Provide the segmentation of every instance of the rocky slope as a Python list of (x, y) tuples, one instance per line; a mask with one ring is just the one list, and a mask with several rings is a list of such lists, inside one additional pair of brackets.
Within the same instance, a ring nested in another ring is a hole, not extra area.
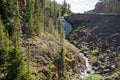
[(103, 75), (106, 76), (113, 74), (115, 71), (116, 73), (116, 68), (118, 67), (116, 62), (118, 62), (118, 56), (120, 52), (120, 15), (118, 14), (74, 14), (76, 15), (72, 15), (65, 18), (74, 25), (74, 29), (68, 37), (67, 37), (69, 41), (77, 47), (81, 49), (90, 59), (91, 64), (93, 65), (93, 69), (95, 70), (95, 73), (98, 73)]
[(71, 75), (71, 77), (79, 77), (80, 73), (80, 70), (84, 70), (85, 68), (85, 64), (86, 66), (84, 58), (81, 58), (83, 57), (79, 55), (79, 51), (72, 45), (66, 40), (63, 41), (63, 44), (61, 44), (61, 41), (57, 38), (56, 38), (52, 35), (46, 32), (44, 35), (44, 33), (39, 37), (36, 36), (36, 37), (27, 38), (23, 37), (23, 47), (26, 51), (27, 53), (28, 51), (28, 47), (26, 46), (29, 46), (30, 54), (31, 56), (30, 60), (32, 71), (32, 73), (33, 75), (38, 77), (38, 79), (44, 79), (48, 76), (50, 75), (51, 80), (57, 80), (61, 77), (62, 73), (61, 75), (61, 69), (62, 69), (58, 58), (59, 56), (59, 52), (61, 51), (61, 47), (65, 48), (64, 49), (64, 52), (66, 57), (65, 58), (67, 63), (67, 67), (66, 69), (68, 73), (71, 73), (66, 75)]
[(102, 1), (97, 3), (94, 10), (88, 11), (88, 13), (120, 13), (120, 0), (104, 0)]
[[(120, 47), (120, 33), (113, 31), (116, 29), (111, 28), (112, 31), (110, 32), (106, 30), (102, 31), (100, 28), (96, 28), (96, 30), (90, 30), (90, 34), (85, 31), (88, 30), (89, 32), (88, 28), (83, 28), (85, 29), (73, 31), (69, 37), (69, 41), (81, 49), (82, 49), (85, 54), (87, 54), (91, 60), (90, 60), (93, 66), (94, 66), (93, 69), (94, 69), (96, 73), (100, 73), (105, 75), (106, 73), (106, 75), (110, 74), (115, 71), (116, 66), (115, 62), (116, 63), (118, 55), (120, 52), (119, 45)], [(89, 56), (89, 55), (94, 55), (98, 58), (97, 59), (95, 58), (95, 59), (92, 57), (94, 57), (95, 56)], [(94, 53), (94, 51), (99, 51), (96, 53)], [(99, 32), (96, 31), (99, 30)], [(93, 58), (94, 59), (93, 60), (91, 59)], [(96, 62), (93, 62), (94, 61)]]

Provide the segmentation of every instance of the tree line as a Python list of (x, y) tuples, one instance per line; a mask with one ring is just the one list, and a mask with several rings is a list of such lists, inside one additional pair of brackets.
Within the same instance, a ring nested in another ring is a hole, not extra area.
[[(61, 38), (65, 37), (64, 36), (64, 32), (61, 26), (61, 24), (59, 18), (60, 17), (65, 15), (63, 14), (69, 14), (71, 13), (70, 9), (70, 5), (66, 3), (66, 0), (64, 2), (62, 5), (58, 4), (55, 0), (52, 1), (48, 0), (0, 0), (0, 80), (33, 80), (32, 73), (31, 75), (29, 60), (29, 56), (26, 58), (28, 58), (26, 62), (25, 59), (25, 53), (21, 46), (22, 44), (22, 38), (24, 35), (27, 36), (31, 37), (32, 36), (39, 36), (41, 33), (46, 32), (47, 32)], [(27, 52), (28, 56), (30, 54), (29, 51)]]

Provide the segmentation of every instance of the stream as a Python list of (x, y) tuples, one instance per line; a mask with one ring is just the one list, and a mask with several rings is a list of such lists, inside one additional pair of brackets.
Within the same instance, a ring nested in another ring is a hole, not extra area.
[[(80, 76), (82, 77), (86, 77), (91, 73), (88, 73), (89, 70), (92, 74), (93, 72), (92, 67), (89, 62), (89, 60), (85, 55), (84, 57), (84, 53), (78, 53), (85, 59), (86, 65), (86, 69), (84, 71), (80, 71)], [(60, 19), (65, 33), (67, 35), (73, 30), (73, 26), (68, 22), (63, 18), (65, 17), (63, 17)], [(79, 50), (78, 48), (79, 52), (81, 51)]]

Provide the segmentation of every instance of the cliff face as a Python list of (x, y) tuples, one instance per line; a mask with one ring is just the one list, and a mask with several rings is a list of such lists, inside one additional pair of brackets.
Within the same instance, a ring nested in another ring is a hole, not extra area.
[(96, 13), (92, 14), (74, 14), (65, 18), (67, 21), (71, 23), (74, 27), (75, 28), (76, 28), (80, 26), (85, 26), (86, 25), (88, 27), (92, 27), (90, 28), (97, 26), (102, 26), (106, 25), (109, 26), (107, 25), (119, 26), (120, 20), (120, 14), (115, 13), (113, 14), (99, 13), (94, 14)]
[(88, 11), (88, 13), (120, 13), (120, 0), (103, 0), (102, 2), (98, 2), (96, 5), (94, 10)]

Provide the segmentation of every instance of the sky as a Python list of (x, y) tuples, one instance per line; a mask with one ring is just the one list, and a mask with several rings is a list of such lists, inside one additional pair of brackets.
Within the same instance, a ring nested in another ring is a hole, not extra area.
[[(94, 9), (95, 5), (98, 1), (99, 0), (66, 0), (68, 4), (69, 2), (71, 5), (71, 10), (75, 13), (82, 13), (86, 11)], [(59, 3), (62, 4), (63, 0), (55, 0)]]

